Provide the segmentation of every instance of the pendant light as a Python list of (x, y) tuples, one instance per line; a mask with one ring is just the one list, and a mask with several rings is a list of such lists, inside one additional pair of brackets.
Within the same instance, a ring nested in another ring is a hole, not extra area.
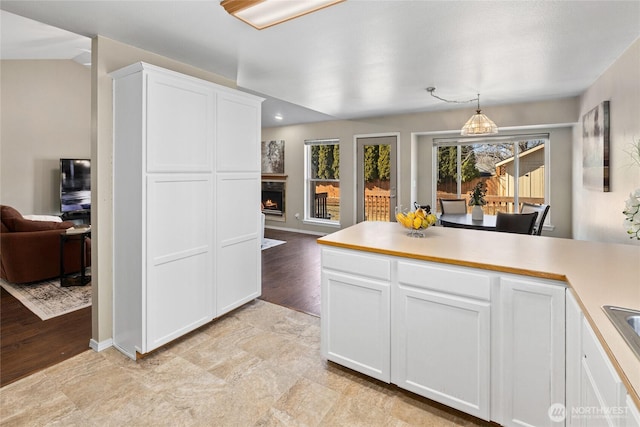
[(484, 114), (483, 115), (480, 108), (479, 95), (478, 93), (477, 102), (477, 109), (475, 114), (466, 122), (461, 131), (461, 135), (465, 136), (470, 135), (475, 135), (498, 134), (498, 128), (496, 124)]
[(427, 87), (426, 89), (430, 94), (432, 96), (442, 101), (449, 103), (464, 103), (477, 102), (477, 107), (476, 112), (465, 124), (461, 130), (461, 135), (465, 136), (470, 135), (479, 135), (498, 134), (498, 127), (494, 122), (481, 112), (479, 99), (481, 94), (477, 94), (477, 98), (465, 101), (448, 100), (440, 97), (434, 94), (436, 87)]

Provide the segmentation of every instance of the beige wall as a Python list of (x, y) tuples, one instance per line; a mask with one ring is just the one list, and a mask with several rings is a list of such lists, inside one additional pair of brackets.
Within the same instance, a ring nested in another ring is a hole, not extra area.
[(112, 299), (113, 279), (112, 270), (113, 266), (112, 189), (112, 155), (113, 151), (112, 80), (107, 74), (123, 67), (140, 61), (155, 65), (230, 87), (236, 87), (235, 82), (212, 73), (207, 72), (162, 56), (99, 36), (92, 41), (92, 88), (91, 117), (94, 128), (91, 140), (92, 172), (92, 277), (94, 285), (92, 311), (92, 340), (99, 344), (105, 343), (112, 338)]
[(59, 214), (60, 205), (59, 194), (59, 158), (89, 158), (91, 153), (90, 99), (91, 83), (91, 74), (89, 69), (71, 60), (2, 60), (0, 64), (0, 143), (0, 203), (12, 206), (23, 214)]
[[(341, 168), (341, 226), (345, 227), (354, 224), (354, 135), (400, 132), (398, 203), (409, 207), (412, 203), (412, 176), (415, 176), (415, 193), (419, 201), (432, 201), (432, 141), (434, 136), (441, 137), (454, 136), (473, 112), (473, 107), (440, 112), (409, 114), (357, 120), (334, 121), (263, 129), (262, 140), (285, 139), (285, 171), (287, 178), (286, 222), (268, 220), (267, 226), (321, 233), (329, 233), (336, 230), (332, 227), (305, 224), (294, 218), (295, 213), (303, 214), (304, 169), (303, 160), (304, 156), (303, 143), (305, 139), (339, 138), (341, 146), (340, 154)], [(550, 132), (551, 168), (551, 219), (555, 230), (544, 234), (560, 237), (571, 237), (571, 148), (572, 140), (571, 125), (577, 121), (578, 111), (577, 97), (553, 101), (527, 103), (486, 108), (484, 112), (503, 128), (502, 133), (512, 134)], [(414, 159), (412, 163), (412, 146)]]
[(633, 166), (630, 156), (625, 152), (633, 141), (640, 139), (640, 38), (582, 95), (580, 102), (580, 117), (603, 101), (610, 100), (610, 192), (602, 192), (585, 189), (582, 184), (582, 122), (575, 127), (573, 143), (573, 215), (574, 237), (583, 240), (592, 240), (640, 245), (640, 241), (629, 239), (624, 230), (622, 212), (630, 192), (640, 187), (640, 165)]

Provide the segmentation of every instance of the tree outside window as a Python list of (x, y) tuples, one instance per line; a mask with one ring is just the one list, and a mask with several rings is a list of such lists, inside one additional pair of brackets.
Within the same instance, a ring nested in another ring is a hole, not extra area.
[(305, 141), (306, 156), (305, 169), (306, 182), (305, 189), (305, 220), (333, 222), (339, 222), (340, 216), (340, 164), (339, 141), (334, 139), (328, 140), (311, 140)]

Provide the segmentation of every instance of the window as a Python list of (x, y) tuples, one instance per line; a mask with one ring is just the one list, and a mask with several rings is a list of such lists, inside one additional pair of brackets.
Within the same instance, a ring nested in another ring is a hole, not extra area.
[(486, 196), (487, 204), (484, 208), (485, 213), (494, 214), (499, 211), (506, 212), (518, 212), (520, 203), (545, 203), (548, 193), (547, 156), (546, 149), (549, 138), (549, 134), (540, 134), (476, 139), (434, 139), (434, 157), (436, 164), (433, 169), (437, 171), (434, 193), (436, 197), (434, 204), (440, 213), (439, 199), (469, 198), (469, 192), (479, 182), (485, 182), (487, 191)]
[(339, 166), (340, 160), (338, 139), (327, 139), (323, 140), (305, 140), (305, 221), (339, 224), (340, 214), (340, 195)]

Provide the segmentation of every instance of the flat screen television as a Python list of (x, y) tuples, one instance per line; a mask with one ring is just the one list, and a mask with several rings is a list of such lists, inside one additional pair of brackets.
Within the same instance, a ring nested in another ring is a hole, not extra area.
[(62, 213), (70, 213), (89, 212), (91, 208), (90, 159), (60, 159), (60, 208)]

